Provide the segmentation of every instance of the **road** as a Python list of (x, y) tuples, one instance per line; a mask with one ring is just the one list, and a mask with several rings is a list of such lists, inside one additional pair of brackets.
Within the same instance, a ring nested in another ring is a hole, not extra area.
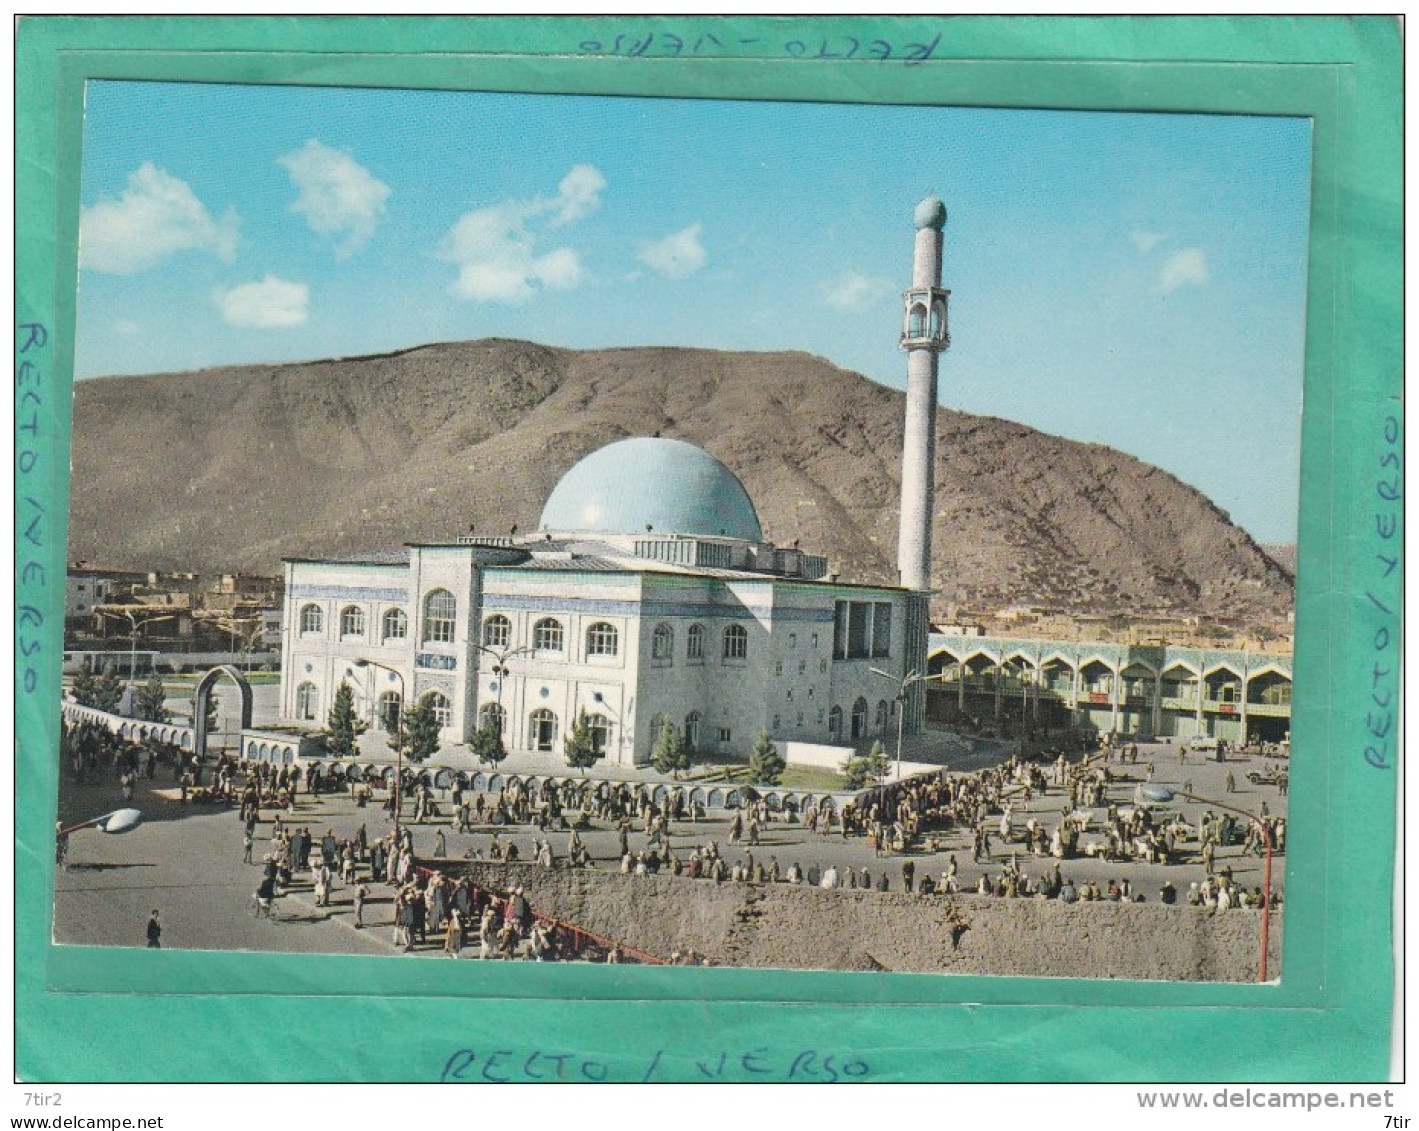
[[(304, 881), (281, 901), (277, 920), (254, 919), (249, 907), (260, 869), (242, 863), (242, 827), (234, 810), (214, 810), (181, 804), (169, 781), (143, 782), (133, 803), (146, 813), (143, 827), (121, 837), (86, 829), (72, 835), (68, 870), (58, 873), (55, 938), (64, 943), (142, 947), (148, 912), (162, 910), (165, 946), (343, 954), (393, 953), (389, 888), (373, 883), (364, 930), (354, 930), (350, 891), (339, 888), (328, 907), (317, 908)], [(876, 858), (866, 840), (808, 834), (798, 824), (770, 823), (756, 849), (728, 844), (729, 814), (712, 813), (707, 821), (676, 823), (671, 842), (682, 858), (695, 846), (714, 840), (732, 864), (750, 850), (759, 861), (869, 870), (874, 880), (885, 868), (894, 892), (901, 888), (901, 857)], [(1261, 759), (1209, 763), (1196, 751), (1180, 764), (1176, 747), (1141, 746), (1139, 763), (1123, 771), (1142, 779), (1151, 762), (1154, 782), (1179, 787), (1190, 782), (1193, 791), (1254, 812), (1265, 802), (1272, 815), (1284, 815), (1286, 799), (1275, 786), (1251, 786), (1244, 777)], [(1063, 872), (1078, 882), (1127, 878), (1151, 902), (1166, 878), (1181, 892), (1204, 876), (1200, 862), (1167, 866), (1080, 859), (1065, 862)], [(361, 809), (344, 793), (301, 798), (284, 823), (349, 837), (363, 823), (371, 839), (389, 829), (383, 809)], [(972, 865), (969, 832), (946, 835), (940, 853), (913, 855), (916, 876), (939, 873), (954, 854), (963, 888), (984, 872), (997, 876), (1012, 852), (997, 841), (991, 862)], [(417, 854), (433, 855), (437, 832), (442, 828), (448, 856), (459, 859), (471, 851), (486, 855), (495, 831), (490, 827), (459, 834), (447, 822), (411, 825)], [(105, 773), (100, 781), (63, 788), (61, 817), (73, 822), (123, 805), (117, 784)], [(602, 824), (582, 836), (598, 868), (618, 867), (617, 830)], [(1231, 865), (1237, 880), (1248, 888), (1261, 883), (1261, 859), (1231, 848), (1218, 853), (1217, 866)], [(1064, 796), (1054, 789), (1015, 811), (1017, 829), (1031, 816), (1053, 823)], [(516, 843), (524, 860), (532, 855), (533, 826), (498, 829), (502, 844)], [(1021, 868), (1038, 877), (1053, 863), (1014, 846)], [(1131, 805), (1137, 781), (1123, 781), (1111, 788), (1109, 800)], [(1161, 808), (1180, 809), (1194, 826), (1204, 806), (1180, 801)], [(270, 812), (263, 811), (256, 858), (269, 846)], [(566, 858), (567, 833), (547, 833), (558, 858)], [(1273, 884), (1284, 888), (1284, 857), (1277, 857)], [(1224, 781), (1231, 771), (1239, 791), (1227, 796)], [(632, 851), (645, 847), (645, 836), (631, 833)]]

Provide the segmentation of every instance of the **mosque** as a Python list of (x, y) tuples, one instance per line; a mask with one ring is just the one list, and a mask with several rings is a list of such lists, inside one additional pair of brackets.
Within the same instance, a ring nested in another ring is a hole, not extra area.
[(753, 503), (734, 472), (707, 452), (674, 438), (629, 438), (596, 450), (567, 470), (546, 501), (536, 533), (516, 538), (463, 538), (368, 555), (286, 560), (281, 715), (311, 729), (324, 725), (337, 687), (348, 683), (364, 720), (388, 728), (408, 702), (429, 701), (441, 722), (444, 743), (461, 743), (494, 718), (509, 750), (561, 754), (568, 731), (583, 710), (607, 765), (645, 765), (666, 722), (679, 726), (689, 746), (704, 756), (747, 755), (761, 730), (788, 747), (840, 747), (923, 727), (926, 701), (919, 682), (900, 695), (908, 673), (926, 672), (938, 354), (947, 347), (946, 292), (939, 286), (945, 206), (932, 197), (917, 206), (913, 285), (906, 291), (900, 344), (909, 356), (899, 586), (859, 585), (829, 577), (826, 558), (765, 540)]
[(282, 713), (306, 724), (323, 724), (335, 687), (347, 681), (366, 718), (386, 724), (405, 701), (429, 698), (443, 723), (445, 741), (462, 742), (478, 727), (496, 717), (509, 749), (560, 753), (566, 732), (581, 710), (590, 718), (593, 739), (611, 765), (647, 763), (665, 721), (673, 721), (693, 748), (708, 755), (747, 754), (761, 729), (780, 740), (835, 745), (896, 730), (896, 696), (903, 672), (924, 661), (927, 627), (925, 597), (899, 588), (861, 586), (826, 580), (826, 559), (767, 542), (745, 488), (724, 464), (695, 446), (674, 439), (632, 438), (596, 450), (571, 468), (552, 491), (533, 537), (407, 546), (400, 554), (286, 562), (287, 600)]

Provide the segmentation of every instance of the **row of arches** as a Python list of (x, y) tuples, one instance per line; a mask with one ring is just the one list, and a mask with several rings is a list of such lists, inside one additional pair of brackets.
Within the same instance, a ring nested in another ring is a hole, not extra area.
[[(584, 634), (584, 655), (588, 658), (618, 656), (620, 649), (620, 631), (616, 626), (604, 621), (597, 621), (588, 626)], [(556, 617), (543, 617), (533, 624), (531, 632), (531, 646), (535, 653), (563, 653), (566, 649), (567, 632), (564, 623)], [(505, 614), (495, 614), (485, 619), (483, 626), (482, 643), (488, 648), (503, 649), (512, 645), (512, 622)]]
[[(319, 688), (314, 682), (307, 680), (298, 684), (295, 691), (294, 710), (295, 717), (302, 722), (321, 722), (323, 708)], [(400, 693), (395, 691), (387, 691), (380, 694), (375, 704), (375, 717), (383, 729), (390, 730), (399, 727), (403, 703)], [(446, 728), (453, 724), (452, 702), (442, 691), (430, 690), (419, 698), (432, 708), (440, 726)]]
[[(450, 644), (456, 640), (457, 598), (447, 589), (434, 589), (426, 595), (422, 604), (422, 625), (420, 638), (423, 643)], [(368, 640), (368, 609), (363, 605), (351, 603), (341, 607), (334, 617), (338, 637), (343, 640)], [(300, 607), (297, 614), (298, 631), (301, 636), (320, 636), (326, 633), (326, 610), (320, 603), (308, 602)], [(408, 618), (403, 609), (393, 608), (385, 611), (380, 619), (378, 641), (397, 641), (406, 639), (408, 634)]]
[(1253, 670), (1223, 660), (1206, 666), (1177, 660), (1159, 669), (1137, 659), (1120, 666), (1097, 656), (1076, 664), (1057, 654), (1037, 664), (1034, 658), (1017, 652), (999, 659), (982, 650), (959, 656), (943, 648), (930, 654), (928, 671), (937, 687), (948, 688), (959, 684), (961, 689), (1022, 694), (1034, 690), (1051, 692), (1063, 698), (1152, 699), (1156, 694), (1165, 700), (1216, 703), (1283, 707), (1290, 705), (1292, 682), (1289, 671), (1271, 661)]
[(243, 751), (244, 755), (248, 761), (271, 763), (277, 765), (291, 765), (297, 760), (297, 750), (294, 744), (280, 743), (247, 738)]
[[(569, 783), (595, 792), (603, 787), (617, 789), (626, 783), (607, 779), (509, 774), (493, 770), (458, 770), (448, 767), (430, 767), (405, 771), (406, 781), (425, 784), (433, 788), (449, 790), (455, 787), (488, 793), (519, 789), (537, 796), (545, 786), (560, 788)], [(653, 800), (662, 804), (678, 790), (690, 804), (701, 804), (711, 809), (739, 807), (760, 797), (771, 810), (778, 811), (790, 805), (802, 810), (813, 804), (822, 809), (835, 810), (845, 800), (830, 793), (802, 792), (791, 790), (750, 790), (725, 784), (690, 785), (678, 786), (664, 783), (646, 785)], [(323, 777), (341, 781), (390, 785), (396, 776), (396, 767), (369, 763), (313, 760), (301, 763), (307, 772), (316, 771)], [(248, 742), (247, 757), (254, 760), (260, 756), (261, 744)]]
[(848, 716), (849, 732), (844, 733), (844, 712), (840, 706), (834, 705), (828, 712), (828, 726), (830, 735), (835, 739), (859, 740), (874, 734), (880, 736), (888, 733), (891, 711), (888, 701), (884, 699), (878, 701), (875, 711), (870, 714), (869, 702), (863, 697), (857, 697)]
[[(560, 619), (548, 615), (532, 624), (530, 644), (535, 652), (562, 653), (566, 646), (566, 627)], [(588, 658), (615, 656), (619, 654), (619, 629), (606, 622), (596, 622), (587, 627), (584, 634), (584, 655)], [(488, 616), (483, 622), (482, 643), (487, 648), (504, 649), (513, 645), (512, 621), (508, 616), (499, 613)], [(748, 631), (743, 625), (733, 624), (723, 628), (720, 638), (720, 655), (725, 661), (745, 660), (748, 652)], [(651, 659), (670, 664), (676, 657), (675, 629), (663, 621), (653, 629), (651, 641)], [(706, 655), (707, 627), (696, 622), (687, 628), (684, 658), (687, 662), (703, 661)]]
[(128, 741), (136, 743), (153, 742), (193, 750), (194, 736), (190, 727), (140, 721), (72, 704), (63, 704), (63, 715), (69, 723), (87, 723), (100, 726)]

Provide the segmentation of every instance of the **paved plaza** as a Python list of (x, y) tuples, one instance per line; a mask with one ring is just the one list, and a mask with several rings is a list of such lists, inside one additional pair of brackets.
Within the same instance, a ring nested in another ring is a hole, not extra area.
[[(351, 954), (394, 954), (391, 888), (372, 881), (363, 930), (354, 929), (352, 891), (337, 887), (327, 906), (316, 907), (308, 873), (300, 873), (272, 920), (252, 916), (251, 903), (261, 868), (243, 863), (243, 827), (234, 808), (184, 804), (164, 767), (153, 782), (140, 781), (133, 803), (146, 815), (142, 828), (121, 837), (85, 829), (72, 835), (67, 868), (56, 875), (56, 935), (60, 943), (144, 947), (147, 916), (155, 907), (162, 912), (164, 947)], [(1269, 759), (1231, 755), (1224, 764), (1209, 759), (1210, 754), (1162, 744), (1140, 745), (1138, 763), (1110, 762), (1109, 802), (1131, 806), (1144, 779), (1226, 802), (1245, 811), (1285, 815), (1286, 798), (1275, 784), (1252, 785), (1246, 775), (1276, 764)], [(902, 889), (902, 855), (876, 855), (866, 837), (809, 834), (801, 823), (769, 822), (755, 847), (729, 844), (731, 813), (712, 810), (705, 820), (674, 822), (671, 845), (683, 860), (691, 849), (713, 840), (731, 865), (752, 850), (755, 861), (868, 870), (874, 881), (885, 869), (893, 892)], [(404, 810), (418, 856), (432, 857), (441, 832), (447, 858), (487, 857), (495, 832), (503, 845), (517, 844), (522, 860), (533, 856), (533, 837), (546, 836), (564, 867), (569, 835), (525, 825), (455, 832), (445, 791), (437, 791), (443, 812), (438, 820), (412, 825), (412, 803)], [(1155, 901), (1164, 880), (1170, 880), (1182, 896), (1205, 875), (1194, 842), (1184, 844), (1179, 864), (1113, 863), (1083, 857), (1063, 862), (1063, 874), (1077, 882), (1127, 879), (1144, 900)], [(971, 889), (982, 872), (996, 877), (1012, 857), (1034, 879), (1055, 863), (995, 837), (991, 859), (973, 864), (969, 829), (942, 833), (940, 851), (910, 853), (917, 877), (940, 874), (954, 854), (962, 890)], [(371, 840), (391, 828), (379, 794), (365, 809), (343, 792), (298, 795), (295, 812), (281, 815), (286, 828), (308, 827), (318, 840), (327, 830), (344, 839), (364, 825)], [(125, 804), (111, 769), (100, 768), (83, 785), (63, 785), (60, 818), (75, 822)], [(619, 833), (613, 822), (595, 821), (581, 836), (599, 870), (619, 869)], [(1056, 786), (1014, 806), (1014, 827), (1019, 831), (1032, 816), (1052, 827), (1066, 797)], [(1248, 889), (1261, 884), (1262, 859), (1233, 846), (1217, 852), (1216, 867), (1230, 866), (1236, 880)], [(1194, 828), (1206, 805), (1178, 800), (1154, 810), (1180, 810)], [(254, 859), (269, 848), (273, 813), (263, 808)], [(1273, 887), (1284, 889), (1284, 855), (1274, 863)], [(632, 852), (646, 848), (646, 836), (638, 828), (629, 834)], [(1097, 809), (1085, 843), (1096, 837), (1104, 809)], [(413, 955), (441, 953), (431, 934), (428, 948), (416, 948)], [(533, 770), (569, 772), (550, 762)], [(687, 887), (712, 881), (683, 879)], [(1230, 774), (1237, 792), (1226, 793)]]

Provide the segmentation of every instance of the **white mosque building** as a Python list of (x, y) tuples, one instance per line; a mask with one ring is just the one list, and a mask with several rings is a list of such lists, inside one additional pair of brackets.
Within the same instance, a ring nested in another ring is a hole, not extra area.
[[(407, 701), (430, 699), (444, 725), (444, 742), (461, 743), (494, 714), (510, 750), (562, 754), (564, 737), (581, 710), (590, 717), (594, 739), (610, 765), (646, 764), (665, 721), (674, 722), (694, 749), (707, 755), (747, 754), (761, 729), (780, 742), (842, 745), (897, 732), (897, 695), (905, 672), (926, 669), (927, 595), (896, 587), (856, 585), (827, 579), (827, 560), (765, 541), (753, 504), (739, 480), (722, 462), (692, 444), (666, 438), (632, 438), (588, 454), (565, 474), (548, 499), (534, 536), (412, 545), (391, 554), (287, 561), (281, 712), (290, 720), (315, 728), (324, 724), (336, 688), (347, 682), (366, 721), (387, 726)], [(905, 730), (920, 729), (920, 703), (908, 699)]]

